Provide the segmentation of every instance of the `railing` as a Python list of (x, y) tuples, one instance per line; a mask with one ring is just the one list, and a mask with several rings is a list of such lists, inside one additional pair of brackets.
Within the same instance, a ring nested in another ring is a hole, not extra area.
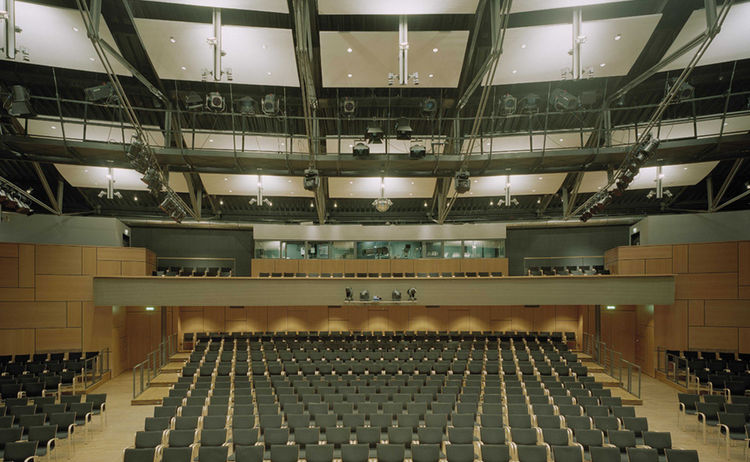
[(110, 371), (110, 348), (105, 348), (99, 352), (96, 356), (83, 360), (83, 366), (81, 370), (81, 375), (79, 379), (83, 386), (84, 391), (101, 380), (103, 375)]
[(178, 341), (177, 334), (173, 334), (160, 343), (156, 349), (147, 354), (146, 359), (134, 366), (132, 370), (133, 374), (132, 378), (133, 398), (141, 394), (150, 384), (152, 379), (157, 376), (161, 369), (169, 362), (169, 358), (178, 351)]
[(681, 357), (670, 352), (671, 350), (657, 348), (657, 370), (663, 372), (668, 379), (679, 385), (684, 387), (689, 390), (691, 386), (691, 375), (687, 358)]
[(640, 366), (624, 359), (621, 352), (616, 351), (608, 347), (605, 343), (598, 340), (592, 335), (587, 333), (583, 333), (583, 352), (591, 356), (594, 361), (602, 366), (607, 374), (618, 380), (620, 387), (624, 388), (627, 392), (640, 398), (641, 396), (642, 371)]

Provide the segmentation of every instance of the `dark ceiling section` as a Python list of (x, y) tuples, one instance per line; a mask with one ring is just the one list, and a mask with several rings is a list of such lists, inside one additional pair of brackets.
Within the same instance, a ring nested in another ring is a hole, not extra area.
[[(396, 118), (406, 117), (428, 145), (452, 142), (456, 102), (489, 55), (491, 40), (490, 0), (480, 0), (477, 14), (409, 16), (409, 30), (470, 31), (458, 88), (391, 87), (385, 88), (322, 88), (319, 31), (398, 31), (398, 15), (312, 15), (313, 65), (321, 136), (363, 137), (368, 125), (379, 124), (388, 136), (394, 136)], [(211, 8), (137, 0), (108, 0), (103, 3), (103, 15), (123, 56), (169, 99), (184, 140), (190, 145), (195, 130), (217, 130), (256, 134), (306, 136), (300, 89), (221, 82), (160, 80), (133, 23), (133, 17), (201, 23), (211, 23)], [(584, 21), (662, 13), (661, 21), (628, 76), (493, 86), (479, 133), (496, 136), (558, 130), (580, 130), (583, 142), (597, 124), (603, 99), (661, 60), (694, 9), (704, 6), (701, 0), (635, 0), (583, 7)], [(25, 119), (13, 120), (3, 112), (0, 142), (0, 174), (47, 204), (47, 197), (31, 161), (40, 161), (45, 176), (55, 192), (60, 174), (50, 162), (108, 166), (128, 166), (121, 146), (109, 143), (80, 143), (22, 137)], [(0, 69), (0, 91), (5, 97), (11, 85), (22, 84), (30, 90), (36, 111), (43, 116), (121, 123), (125, 118), (118, 106), (84, 102), (83, 89), (107, 82), (106, 74), (47, 67), (20, 62), (4, 62)], [(695, 99), (670, 105), (664, 119), (686, 118), (750, 109), (750, 59), (697, 67), (688, 82), (695, 88)], [(624, 153), (601, 146), (593, 149), (476, 155), (470, 164), (471, 174), (541, 173), (601, 170), (619, 164)], [(300, 175), (308, 160), (284, 152), (260, 154), (180, 150), (172, 143), (173, 149), (159, 147), (158, 159), (174, 173), (192, 172), (256, 173), (260, 167), (266, 172)], [(246, 196), (204, 196), (203, 219), (282, 222), (315, 222), (318, 216), (310, 198), (272, 198), (273, 207), (250, 205)], [(551, 219), (564, 215), (561, 192), (548, 196), (516, 196), (519, 206), (497, 207), (497, 198), (462, 196), (456, 201), (447, 222)], [(384, 156), (359, 163), (350, 156), (347, 142), (342, 145), (342, 156), (323, 156), (320, 169), (327, 175), (375, 176), (392, 174), (403, 176), (452, 176), (458, 163), (449, 156), (411, 163), (402, 156)], [(721, 160), (711, 175), (715, 193), (737, 159), (750, 156), (750, 133), (713, 140), (687, 139), (664, 144), (658, 156), (668, 163)], [(376, 213), (369, 199), (327, 199), (328, 223), (432, 223), (432, 198), (424, 199), (395, 199), (387, 213)], [(99, 189), (75, 188), (65, 182), (63, 212), (163, 219), (158, 199), (145, 192), (124, 191), (121, 199), (98, 198)], [(606, 215), (615, 216), (707, 210), (706, 179), (693, 186), (669, 189), (674, 196), (664, 201), (647, 200), (647, 190), (628, 191), (606, 209)], [(613, 125), (641, 123), (649, 119), (677, 71), (656, 73), (611, 108)], [(211, 91), (218, 91), (231, 102), (248, 95), (258, 102), (269, 92), (281, 96), (281, 116), (185, 111), (184, 97), (196, 92), (201, 98)], [(166, 107), (133, 77), (119, 77), (142, 124), (164, 128)], [(223, 24), (294, 29), (293, 14), (223, 9)], [(573, 8), (511, 14), (510, 28), (571, 22)], [(587, 91), (596, 94), (595, 102), (572, 112), (549, 112), (549, 94), (558, 87), (577, 95)], [(500, 100), (509, 93), (519, 99), (531, 93), (541, 96), (539, 113), (501, 114)], [(750, 178), (750, 162), (743, 162), (724, 196), (724, 201), (747, 191), (744, 182)], [(461, 113), (461, 135), (469, 133), (481, 91), (477, 90)], [(357, 110), (353, 117), (345, 117), (340, 109), (345, 97), (357, 101)], [(41, 4), (76, 9), (74, 0), (31, 0)], [(438, 112), (427, 115), (421, 110), (426, 97), (438, 100)], [(744, 197), (721, 210), (750, 209), (750, 198)], [(580, 193), (576, 203), (581, 204), (590, 195)]]

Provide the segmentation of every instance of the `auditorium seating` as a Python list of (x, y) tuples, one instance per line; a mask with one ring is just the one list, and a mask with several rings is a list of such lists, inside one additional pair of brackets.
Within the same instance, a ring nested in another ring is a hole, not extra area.
[(582, 265), (578, 266), (530, 266), (527, 270), (527, 276), (568, 276), (572, 275), (576, 276), (591, 275), (609, 275), (610, 271), (606, 269), (601, 265), (590, 266), (586, 265)]
[(152, 276), (169, 277), (229, 277), (233, 276), (233, 271), (231, 267), (200, 267), (196, 268), (190, 267), (159, 267), (154, 271), (152, 272)]
[[(650, 442), (657, 455), (671, 448), (669, 434), (649, 434), (648, 422), (594, 381), (575, 353), (570, 352), (563, 333), (517, 332), (365, 332), (231, 333), (195, 333), (195, 345), (168, 395), (147, 420), (124, 460), (136, 460), (136, 451), (148, 447), (143, 460), (153, 461), (154, 454), (164, 455), (167, 449), (188, 448), (194, 461), (214, 462), (250, 460), (293, 461), (303, 458), (314, 462), (379, 460), (383, 462), (426, 461), (470, 462), (476, 459), (488, 462), (507, 460), (577, 462), (591, 457), (591, 448), (613, 446), (620, 455)], [(207, 450), (226, 446), (226, 451)]]
[(82, 375), (92, 373), (93, 361), (86, 361), (99, 356), (97, 351), (83, 352), (71, 352), (35, 354), (33, 356), (22, 354), (0, 356), (0, 395), (3, 399), (19, 397), (40, 398), (48, 396), (60, 397), (63, 392), (74, 392), (75, 383), (79, 382)]
[(698, 389), (706, 389), (710, 395), (716, 392), (731, 396), (744, 396), (746, 391), (750, 390), (750, 356), (733, 352), (693, 351), (666, 350), (667, 358), (666, 362), (668, 371), (676, 371), (682, 377), (689, 373), (691, 381), (690, 386), (694, 386)]
[(405, 277), (410, 278), (488, 278), (503, 277), (503, 272), (466, 272), (418, 273), (393, 273), (389, 272), (385, 273), (309, 273), (300, 272), (292, 273), (277, 273), (261, 272), (257, 275), (262, 278), (274, 277), (287, 278), (340, 278), (344, 277), (349, 278), (401, 278)]

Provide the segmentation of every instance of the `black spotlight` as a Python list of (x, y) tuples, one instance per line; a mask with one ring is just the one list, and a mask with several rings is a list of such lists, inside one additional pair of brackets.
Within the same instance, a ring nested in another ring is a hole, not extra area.
[(7, 110), (10, 115), (15, 117), (22, 116), (35, 116), (36, 114), (31, 104), (30, 95), (29, 90), (20, 85), (13, 85), (11, 88), (11, 95), (9, 100), (6, 104)]
[(396, 129), (396, 139), (401, 140), (407, 140), (411, 139), (412, 129), (409, 122), (407, 118), (402, 118), (397, 122)]
[(226, 102), (224, 97), (218, 92), (211, 92), (206, 95), (205, 105), (207, 109), (214, 112), (223, 112), (226, 107)]
[(187, 110), (196, 111), (202, 109), (203, 105), (203, 102), (199, 94), (195, 92), (189, 92), (184, 98), (184, 105)]
[(580, 219), (580, 221), (585, 223), (586, 222), (591, 218), (592, 218), (593, 214), (589, 211), (585, 211), (581, 216)]
[(352, 301), (353, 299), (353, 292), (351, 287), (346, 287), (345, 290), (345, 301)]
[(378, 144), (382, 144), (382, 140), (384, 136), (384, 132), (383, 132), (382, 128), (376, 125), (370, 125), (367, 129), (365, 136), (366, 141), (369, 143)]
[(525, 95), (521, 102), (522, 107), (525, 112), (530, 113), (538, 112), (541, 100), (539, 96), (533, 93), (528, 93), (530, 94)]
[(370, 299), (370, 295), (368, 290), (362, 290), (359, 295), (360, 300), (363, 301), (367, 301)]
[(588, 90), (581, 93), (580, 101), (581, 105), (589, 107), (593, 106), (597, 103), (598, 99), (598, 93), (594, 90)]
[(255, 115), (257, 111), (257, 103), (254, 98), (248, 96), (244, 96), (236, 100), (235, 104), (237, 112), (243, 115)]
[(457, 193), (462, 194), (469, 192), (471, 184), (470, 177), (468, 171), (463, 170), (456, 173), (454, 179), (455, 185), (455, 189)]
[(350, 117), (354, 115), (356, 111), (357, 106), (356, 102), (352, 99), (347, 97), (342, 101), (341, 106), (341, 110), (344, 116)]
[(407, 292), (410, 301), (415, 301), (416, 299), (416, 292), (417, 294), (416, 288), (412, 287), (413, 288), (409, 288)]
[(549, 102), (557, 111), (568, 111), (577, 109), (580, 105), (579, 99), (565, 90), (556, 87), (551, 93)]
[(261, 105), (263, 113), (267, 115), (274, 115), (278, 113), (280, 108), (280, 102), (278, 97), (274, 94), (268, 94), (263, 97)]
[(368, 145), (358, 140), (353, 147), (353, 153), (354, 157), (361, 158), (369, 157), (370, 149)]
[(392, 293), (392, 300), (395, 301), (401, 301), (402, 298), (400, 290), (394, 289)]
[[(688, 99), (692, 99), (695, 94), (695, 88), (687, 82), (683, 82), (679, 87), (678, 91), (673, 102), (677, 103)], [(673, 87), (676, 83), (677, 78), (671, 78), (669, 84), (669, 88)]]
[(422, 144), (413, 144), (410, 148), (410, 159), (421, 159), (425, 157), (426, 155), (426, 147)]
[(512, 94), (507, 94), (501, 98), (501, 104), (504, 115), (511, 115), (515, 113), (517, 109), (517, 100)]
[(304, 181), (303, 185), (305, 190), (312, 191), (316, 190), (320, 184), (320, 178), (319, 173), (317, 169), (306, 169), (304, 172)]
[(86, 101), (96, 102), (97, 101), (109, 100), (116, 97), (115, 91), (111, 83), (108, 82), (101, 85), (87, 88), (84, 89), (84, 93)]
[(428, 97), (423, 101), (421, 105), (423, 114), (427, 117), (432, 117), (436, 114), (437, 110), (438, 103), (434, 98)]

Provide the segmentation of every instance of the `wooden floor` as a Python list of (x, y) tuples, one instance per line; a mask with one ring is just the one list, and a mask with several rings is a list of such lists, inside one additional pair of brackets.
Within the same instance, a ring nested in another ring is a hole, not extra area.
[[(135, 432), (143, 429), (145, 417), (153, 415), (153, 406), (132, 406), (130, 402), (132, 395), (132, 377), (129, 371), (106, 383), (98, 389), (96, 393), (108, 393), (107, 403), (109, 415), (109, 425), (104, 431), (100, 430), (96, 419), (88, 441), (83, 442), (83, 431), (78, 437), (77, 450), (74, 456), (76, 462), (122, 461), (122, 452), (125, 447), (132, 446)], [(642, 387), (643, 405), (636, 408), (636, 415), (648, 418), (650, 429), (656, 431), (671, 431), (674, 448), (698, 449), (701, 462), (742, 461), (743, 457), (741, 443), (731, 449), (731, 458), (727, 459), (723, 444), (720, 451), (716, 431), (709, 431), (707, 443), (703, 443), (701, 433), (697, 432), (696, 418), (688, 418), (678, 427), (677, 421), (678, 409), (676, 390), (658, 380), (644, 376)], [(65, 460), (65, 447), (62, 447), (59, 456), (61, 460)], [(161, 391), (166, 391), (166, 387), (161, 387)]]

